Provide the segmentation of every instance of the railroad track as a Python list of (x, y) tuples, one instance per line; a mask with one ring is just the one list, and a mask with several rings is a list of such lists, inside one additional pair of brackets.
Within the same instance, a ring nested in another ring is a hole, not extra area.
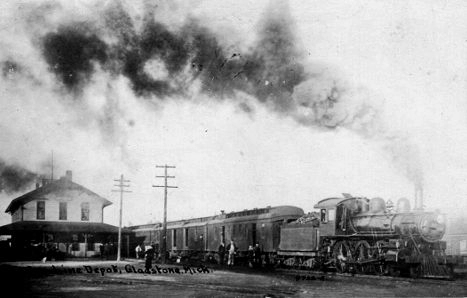
[(380, 275), (375, 275), (353, 274), (348, 273), (326, 272), (311, 270), (306, 270), (292, 269), (280, 268), (270, 272), (274, 272), (286, 275), (301, 276), (305, 276), (309, 275), (314, 276), (317, 278), (324, 276), (324, 279), (339, 278), (345, 279), (347, 278), (371, 280), (391, 281), (395, 281), (413, 283), (425, 283), (441, 285), (448, 285), (452, 284), (459, 285), (467, 285), (467, 279), (456, 279), (452, 280), (448, 279), (422, 278), (398, 277), (394, 276)]
[(341, 278), (346, 279), (346, 278), (394, 281), (407, 282), (426, 283), (442, 285), (453, 284), (463, 285), (467, 284), (467, 277), (450, 279), (442, 277), (436, 278), (421, 278), (423, 277), (416, 278), (395, 276), (383, 275), (369, 275), (354, 273), (356, 274), (346, 273), (339, 273), (334, 271), (330, 272), (326, 272), (315, 270), (284, 268), (266, 268), (256, 269), (238, 265), (234, 267), (220, 266), (216, 264), (208, 264), (201, 262), (190, 263), (188, 262), (181, 264), (170, 264), (173, 266), (179, 267), (188, 266), (192, 267), (201, 266), (205, 266), (210, 269), (217, 271), (232, 271), (244, 273), (248, 273), (269, 274), (274, 275), (278, 273), (291, 276), (305, 276), (309, 275), (318, 278), (323, 276), (327, 279), (334, 278)]

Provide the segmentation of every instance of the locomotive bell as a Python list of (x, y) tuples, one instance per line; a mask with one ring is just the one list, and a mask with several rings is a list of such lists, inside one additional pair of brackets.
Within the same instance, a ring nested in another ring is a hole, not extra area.
[(370, 212), (378, 213), (379, 212), (384, 212), (386, 208), (385, 202), (384, 199), (378, 197), (370, 200), (370, 207), (369, 205)]

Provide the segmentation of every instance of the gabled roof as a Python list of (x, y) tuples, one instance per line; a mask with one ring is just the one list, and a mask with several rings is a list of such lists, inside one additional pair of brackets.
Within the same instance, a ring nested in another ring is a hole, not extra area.
[(82, 192), (87, 194), (95, 198), (103, 201), (104, 207), (113, 203), (86, 188), (65, 178), (60, 178), (62, 179), (52, 181), (45, 185), (12, 200), (11, 202), (5, 211), (6, 213), (10, 212), (12, 213), (18, 209), (21, 206), (31, 201), (39, 199), (43, 199), (45, 195), (52, 193), (61, 194), (66, 194), (66, 192), (74, 190)]

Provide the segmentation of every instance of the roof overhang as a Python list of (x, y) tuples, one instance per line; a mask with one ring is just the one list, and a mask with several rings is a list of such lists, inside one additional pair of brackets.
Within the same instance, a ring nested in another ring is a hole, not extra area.
[[(5, 225), (0, 227), (0, 235), (9, 235), (13, 233), (32, 232), (52, 232), (75, 233), (118, 233), (118, 227), (111, 225), (103, 223), (89, 222), (69, 222), (47, 221), (20, 221)], [(122, 228), (122, 233), (131, 233), (130, 229)]]
[(335, 198), (327, 198), (320, 201), (314, 206), (314, 208), (319, 209), (323, 208), (327, 208), (334, 207), (341, 202), (347, 200), (347, 198), (337, 198), (333, 197)]

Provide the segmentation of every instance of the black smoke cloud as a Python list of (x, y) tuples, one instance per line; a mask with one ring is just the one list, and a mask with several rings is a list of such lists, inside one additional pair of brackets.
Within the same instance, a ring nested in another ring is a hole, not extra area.
[(43, 39), (44, 57), (50, 68), (57, 76), (67, 89), (71, 90), (75, 90), (83, 84), (87, 82), (94, 69), (93, 62), (98, 62), (104, 64), (107, 60), (107, 53), (106, 44), (93, 33), (85, 29), (82, 26), (74, 25), (60, 27), (57, 32), (48, 33)]
[[(100, 64), (103, 69), (113, 74), (127, 77), (135, 94), (141, 97), (156, 97), (160, 99), (177, 94), (183, 95), (187, 89), (186, 85), (196, 80), (201, 81), (201, 91), (213, 97), (222, 98), (232, 96), (235, 92), (240, 91), (253, 95), (261, 102), (269, 101), (280, 110), (288, 110), (293, 102), (291, 95), (295, 86), (305, 79), (303, 56), (297, 48), (289, 17), (277, 14), (262, 21), (255, 42), (245, 54), (221, 45), (216, 35), (199, 21), (192, 18), (187, 19), (184, 26), (177, 30), (170, 30), (166, 25), (157, 21), (153, 13), (149, 12), (143, 19), (143, 26), (138, 31), (132, 19), (120, 4), (115, 4), (107, 10), (104, 17), (105, 28), (98, 28), (88, 24), (63, 24), (56, 30), (45, 35), (42, 39), (43, 55), (51, 70), (68, 91), (75, 91), (84, 88), (95, 70), (95, 65)], [(164, 78), (155, 78), (145, 70), (146, 65), (153, 60), (160, 61), (168, 74)], [(179, 80), (180, 76), (186, 79)]]
[[(397, 149), (406, 146), (406, 138), (393, 138), (398, 133), (390, 133), (380, 123), (378, 109), (367, 95), (351, 87), (333, 71), (321, 66), (314, 68), (305, 62), (305, 56), (294, 34), (294, 24), (286, 4), (279, 5), (275, 2), (268, 7), (258, 25), (254, 42), (248, 47), (238, 47), (221, 42), (219, 33), (201, 20), (188, 17), (180, 27), (169, 26), (157, 18), (157, 4), (138, 19), (131, 15), (121, 2), (114, 2), (104, 9), (99, 20), (63, 20), (45, 28), (46, 32), (39, 37), (44, 60), (61, 85), (77, 100), (84, 100), (79, 95), (92, 81), (94, 73), (99, 69), (114, 77), (125, 76), (138, 100), (165, 101), (174, 97), (191, 99), (192, 85), (199, 86), (199, 91), (215, 100), (236, 99), (238, 92), (243, 92), (277, 112), (292, 117), (303, 125), (328, 130), (346, 128), (366, 138), (371, 138), (389, 143), (386, 149), (392, 155), (404, 155), (406, 151)], [(412, 180), (422, 180), (420, 166), (413, 164), (413, 158), (398, 158), (396, 162), (407, 168), (408, 178)], [(114, 118), (117, 102), (112, 99), (104, 108), (108, 108), (101, 129), (108, 135), (115, 123)], [(12, 70), (21, 68), (20, 64), (4, 63), (3, 72), (4, 76)], [(238, 104), (243, 111), (249, 113), (254, 110), (246, 101)], [(148, 65), (154, 68), (148, 72)]]
[(0, 160), (0, 193), (3, 192), (9, 194), (25, 190), (41, 176), (18, 165), (8, 164), (2, 160)]

